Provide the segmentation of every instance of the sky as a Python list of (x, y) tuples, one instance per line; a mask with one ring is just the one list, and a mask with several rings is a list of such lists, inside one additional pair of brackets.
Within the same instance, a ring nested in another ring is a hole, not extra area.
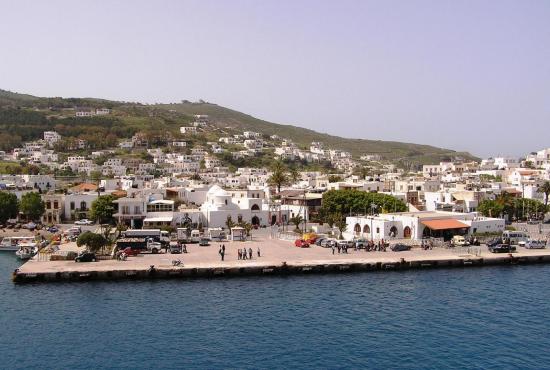
[(345, 137), (414, 142), (470, 152), (481, 157), (503, 155), (518, 156), (550, 146), (550, 0), (460, 0), (308, 1), (304, 0), (134, 1), (49, 1), (0, 0), (0, 88), (40, 96), (91, 97), (151, 103), (201, 99), (238, 110), (273, 122), (291, 124)]

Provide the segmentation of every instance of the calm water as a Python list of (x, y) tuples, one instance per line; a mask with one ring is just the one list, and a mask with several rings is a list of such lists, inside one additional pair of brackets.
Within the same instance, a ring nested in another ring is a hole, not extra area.
[(420, 368), (443, 369), (473, 368), (486, 369), (526, 368), (550, 368), (550, 266), (505, 267), (338, 275), (180, 281), (84, 283), (15, 286), (9, 280), (9, 274), (19, 264), (13, 255), (0, 253), (0, 368), (81, 369), (117, 368), (136, 369), (165, 368), (331, 368)]

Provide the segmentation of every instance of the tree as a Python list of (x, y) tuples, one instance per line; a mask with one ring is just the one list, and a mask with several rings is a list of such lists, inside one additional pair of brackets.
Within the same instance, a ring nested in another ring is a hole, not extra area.
[(550, 181), (546, 181), (538, 187), (538, 192), (543, 193), (545, 196), (545, 203), (544, 201), (545, 206), (548, 206), (548, 204), (550, 193)]
[(328, 178), (329, 183), (339, 182), (343, 181), (343, 180), (342, 176), (338, 175), (329, 175)]
[(15, 194), (1, 191), (0, 194), (0, 223), (5, 223), (8, 219), (16, 217), (19, 211), (19, 207), (18, 200)]
[(227, 216), (226, 222), (225, 225), (226, 225), (228, 229), (228, 233), (231, 234), (231, 230), (235, 225), (235, 224), (232, 219), (231, 216)]
[(296, 232), (300, 232), (300, 225), (304, 220), (302, 216), (301, 215), (297, 215), (291, 218), (290, 217), (290, 222), (295, 225), (295, 230)]
[(20, 211), (29, 219), (35, 221), (39, 219), (44, 214), (45, 210), (45, 205), (41, 198), (40, 194), (36, 192), (25, 193), (21, 198), (20, 205)]
[(342, 214), (338, 213), (337, 213), (333, 215), (333, 217), (335, 221), (335, 225), (338, 229), (340, 233), (339, 236), (340, 239), (343, 239), (343, 232), (346, 230), (347, 226), (346, 221)]
[(297, 183), (301, 178), (301, 174), (296, 167), (291, 167), (289, 171), (289, 178), (293, 184)]
[(481, 202), (480, 202), (477, 209), (483, 216), (488, 217), (500, 217), (503, 213), (505, 206), (495, 200), (485, 200)]
[(112, 195), (103, 195), (105, 196), (100, 196), (95, 200), (93, 202), (91, 208), (90, 217), (95, 221), (99, 223), (113, 223), (113, 215), (116, 211), (116, 207), (113, 202), (116, 198)]
[(78, 247), (86, 246), (87, 250), (94, 253), (98, 252), (102, 248), (108, 245), (108, 240), (102, 235), (94, 233), (88, 231), (83, 233), (78, 237), (77, 242)]
[(268, 180), (268, 184), (272, 186), (277, 186), (277, 192), (280, 193), (281, 187), (289, 183), (289, 178), (287, 174), (286, 169), (282, 162), (276, 161), (272, 168), (272, 173)]
[(245, 230), (247, 238), (248, 237), (251, 235), (250, 233), (253, 227), (253, 225), (251, 223), (247, 222), (242, 222), (238, 225), (241, 226)]
[(322, 206), (320, 210), (320, 215), (323, 222), (329, 222), (330, 218), (335, 214), (341, 214), (343, 215), (353, 213), (367, 214), (375, 209), (379, 209), (382, 213), (393, 212), (403, 212), (407, 210), (407, 206), (404, 202), (393, 196), (379, 193), (373, 193), (361, 191), (353, 189), (348, 189), (344, 190), (331, 190), (324, 193), (322, 200)]

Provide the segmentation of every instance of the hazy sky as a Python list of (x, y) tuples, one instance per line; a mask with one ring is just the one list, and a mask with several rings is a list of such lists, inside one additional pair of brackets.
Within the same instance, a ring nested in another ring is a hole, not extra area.
[(471, 152), (480, 156), (504, 154), (517, 155), (550, 146), (550, 1), (483, 1), (479, 0), (389, 1), (228, 1), (0, 1), (0, 88), (43, 96), (94, 97), (143, 102), (170, 102), (202, 99), (239, 110), (270, 121), (292, 124), (342, 136), (424, 143)]

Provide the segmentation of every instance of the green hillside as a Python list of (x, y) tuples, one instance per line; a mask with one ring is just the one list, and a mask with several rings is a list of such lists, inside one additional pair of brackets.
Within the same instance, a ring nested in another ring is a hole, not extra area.
[(357, 157), (367, 153), (380, 154), (384, 159), (406, 161), (416, 164), (438, 163), (440, 160), (460, 157), (466, 160), (479, 160), (468, 153), (455, 151), (426, 145), (389, 141), (344, 138), (290, 125), (285, 125), (268, 122), (234, 110), (210, 103), (199, 103), (183, 102), (178, 104), (170, 104), (156, 105), (159, 107), (189, 115), (200, 114), (209, 115), (216, 125), (221, 128), (229, 127), (241, 131), (249, 130), (259, 132), (268, 135), (278, 135), (284, 138), (289, 138), (298, 144), (309, 147), (310, 143), (314, 141), (324, 142), (326, 147), (348, 151)]
[[(0, 150), (10, 150), (26, 141), (38, 139), (44, 130), (55, 130), (68, 139), (72, 138), (85, 139), (89, 144), (90, 149), (102, 149), (115, 146), (119, 139), (128, 138), (137, 133), (142, 133), (148, 136), (152, 144), (159, 145), (169, 139), (184, 139), (179, 132), (179, 127), (191, 123), (195, 114), (208, 114), (212, 125), (193, 138), (185, 138), (192, 145), (203, 145), (208, 141), (216, 141), (221, 136), (241, 133), (248, 130), (263, 133), (266, 137), (277, 135), (282, 138), (292, 139), (295, 143), (305, 148), (313, 141), (323, 142), (326, 148), (339, 149), (349, 151), (357, 158), (363, 154), (379, 154), (385, 159), (405, 167), (417, 167), (422, 164), (437, 163), (442, 160), (461, 158), (465, 160), (477, 160), (471, 154), (431, 146), (389, 141), (344, 138), (290, 125), (285, 125), (268, 122), (237, 111), (213, 104), (184, 102), (176, 104), (145, 105), (137, 103), (119, 102), (93, 98), (80, 98), (40, 97), (0, 90)], [(98, 108), (107, 107), (113, 111), (107, 116), (85, 117), (75, 117), (75, 111), (77, 107)], [(270, 142), (271, 147), (278, 145), (278, 142)]]

